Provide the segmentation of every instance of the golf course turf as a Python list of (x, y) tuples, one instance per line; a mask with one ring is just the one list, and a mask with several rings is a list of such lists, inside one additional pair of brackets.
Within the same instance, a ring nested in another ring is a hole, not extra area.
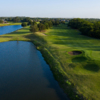
[[(71, 99), (74, 100), (84, 99), (91, 100), (100, 100), (100, 40), (81, 35), (81, 33), (77, 30), (72, 29), (68, 27), (67, 27), (66, 23), (65, 25), (60, 24), (59, 26), (52, 27), (52, 28), (48, 30), (44, 33), (36, 32), (38, 33), (30, 33), (29, 28), (29, 26), (21, 29), (17, 31), (13, 32), (9, 34), (1, 35), (0, 38), (0, 42), (11, 41), (17, 40), (24, 41), (30, 41), (34, 43), (41, 52), (43, 54), (44, 58), (50, 66), (55, 78), (59, 83), (60, 85)], [(70, 54), (68, 53), (73, 51), (77, 51), (81, 52), (81, 53), (77, 55)]]
[(10, 22), (6, 23), (0, 23), (0, 27), (3, 26), (15, 25), (21, 25), (21, 23), (15, 23)]

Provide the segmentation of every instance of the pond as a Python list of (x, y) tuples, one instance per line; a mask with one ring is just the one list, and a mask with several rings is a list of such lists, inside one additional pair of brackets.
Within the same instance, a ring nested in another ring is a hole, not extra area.
[(68, 100), (67, 96), (59, 86), (58, 82), (54, 79), (52, 72), (51, 73), (50, 68), (44, 60), (44, 59), (41, 54), (40, 51), (36, 50), (36, 49), (33, 43), (29, 42), (19, 41), (11, 41), (9, 42), (4, 42), (0, 43), (0, 100)]
[(0, 27), (0, 35), (7, 34), (5, 33), (10, 33), (19, 29), (23, 27), (20, 25), (9, 25), (11, 26), (6, 26)]

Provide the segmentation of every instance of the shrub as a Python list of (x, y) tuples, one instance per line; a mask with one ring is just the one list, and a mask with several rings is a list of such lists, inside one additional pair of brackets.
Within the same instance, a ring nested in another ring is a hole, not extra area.
[(23, 27), (27, 26), (27, 22), (24, 22), (20, 25)]

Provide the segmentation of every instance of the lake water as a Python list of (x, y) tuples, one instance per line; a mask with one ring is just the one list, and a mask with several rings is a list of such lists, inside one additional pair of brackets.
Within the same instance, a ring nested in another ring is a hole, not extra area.
[(15, 41), (9, 41), (11, 42), (6, 42), (0, 43), (0, 100), (68, 100), (67, 96), (64, 94), (63, 90), (59, 87), (58, 83), (54, 78), (52, 72), (51, 72), (49, 67), (44, 60), (41, 54), (35, 47), (31, 42)]
[(19, 29), (23, 27), (20, 25), (9, 25), (11, 26), (6, 26), (0, 27), (0, 35), (7, 34), (5, 33), (10, 33)]

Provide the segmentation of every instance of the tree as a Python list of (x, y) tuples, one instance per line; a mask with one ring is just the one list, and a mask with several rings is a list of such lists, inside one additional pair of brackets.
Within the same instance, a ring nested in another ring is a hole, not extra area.
[(33, 21), (32, 25), (37, 25), (37, 22), (35, 21)]
[(31, 19), (28, 17), (27, 17), (23, 19), (22, 22), (29, 22)]
[(49, 28), (52, 27), (53, 24), (52, 21), (48, 21)]
[(93, 37), (100, 38), (100, 21), (94, 22), (94, 23), (90, 21), (78, 18), (73, 18), (75, 19), (72, 19), (69, 21), (68, 26), (69, 26), (75, 29), (79, 29), (80, 32), (84, 35), (90, 36)]
[(94, 23), (94, 30), (100, 30), (100, 21), (98, 21)]
[(39, 30), (42, 31), (46, 29), (46, 26), (44, 24), (40, 23), (38, 25)]
[(65, 24), (65, 21), (61, 21), (62, 24)]
[(8, 21), (12, 21), (12, 18), (8, 18)]
[(28, 25), (32, 25), (33, 24), (32, 20), (29, 20), (28, 23)]
[(3, 23), (3, 20), (0, 19), (0, 23)]
[(30, 27), (30, 31), (33, 32), (33, 33), (38, 31), (39, 29), (37, 25), (31, 25)]
[(20, 22), (20, 18), (19, 17), (15, 17), (14, 19), (13, 17), (13, 22)]
[(49, 24), (45, 22), (44, 24), (47, 30), (49, 28)]
[(58, 24), (59, 26), (60, 22), (59, 20), (55, 20), (54, 22), (53, 20), (53, 25), (57, 26)]
[(27, 22), (24, 22), (20, 25), (23, 27), (27, 26)]

